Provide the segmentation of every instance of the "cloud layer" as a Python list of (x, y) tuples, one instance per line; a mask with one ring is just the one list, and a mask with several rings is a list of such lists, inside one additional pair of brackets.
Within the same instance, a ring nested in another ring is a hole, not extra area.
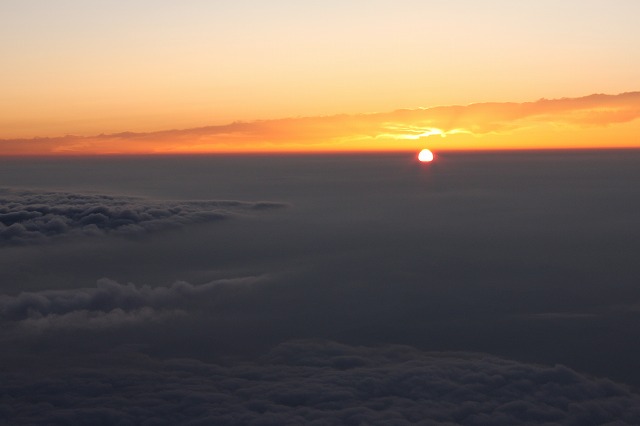
[[(91, 137), (68, 136), (57, 138), (38, 138), (27, 140), (0, 140), (0, 154), (56, 153), (62, 154), (213, 152), (346, 150), (415, 149), (415, 140), (434, 135), (478, 135), (548, 126), (556, 127), (571, 126), (578, 128), (589, 128), (631, 122), (640, 117), (640, 92), (629, 92), (616, 95), (595, 94), (577, 98), (543, 99), (533, 102), (495, 102), (413, 109), (405, 109), (384, 113), (293, 118), (247, 122), (237, 122), (225, 125), (147, 133), (129, 132)], [(600, 141), (600, 146), (614, 143), (637, 146), (637, 140), (622, 140), (624, 135), (617, 135), (618, 141)], [(561, 142), (574, 147), (574, 140)], [(482, 143), (476, 141), (475, 146), (482, 148)], [(513, 147), (519, 147), (516, 140)]]
[(640, 423), (640, 397), (623, 386), (610, 381), (587, 377), (563, 366), (538, 366), (478, 354), (422, 352), (405, 346), (388, 346), (376, 348), (350, 346), (327, 341), (309, 340), (283, 343), (258, 360), (222, 365), (205, 363), (192, 359), (173, 359), (159, 361), (139, 355), (110, 353), (108, 358), (98, 358), (93, 366), (57, 368), (45, 377), (36, 369), (29, 372), (5, 374), (0, 385), (4, 399), (0, 409), (0, 418), (10, 424), (79, 425), (83, 424), (214, 425), (390, 425), (550, 425), (602, 424), (631, 425)]
[(198, 223), (216, 221), (249, 211), (283, 207), (283, 203), (265, 202), (218, 201), (158, 201), (129, 197), (55, 192), (37, 192), (0, 189), (0, 245), (36, 243), (63, 236), (99, 236), (110, 234), (133, 236)]
[(122, 284), (108, 279), (98, 280), (96, 287), (90, 288), (55, 290), (47, 290), (36, 292), (23, 292), (15, 296), (0, 295), (0, 320), (36, 329), (59, 328), (102, 328), (140, 321), (159, 321), (174, 315), (184, 314), (200, 309), (215, 309), (229, 300), (231, 294), (241, 292), (267, 280), (267, 277), (243, 277), (239, 278), (219, 280), (201, 285), (195, 285), (185, 282), (177, 282), (169, 286), (152, 287), (147, 285)]
[[(137, 168), (117, 165), (119, 160), (98, 161), (105, 171), (120, 170), (112, 191), (137, 192), (135, 176), (144, 175), (156, 188), (149, 197), (210, 199), (217, 198), (292, 200), (297, 208), (258, 216), (252, 207), (219, 209), (254, 217), (160, 233), (134, 241), (111, 237), (1, 248), (0, 349), (0, 424), (448, 424), (638, 424), (638, 394), (617, 383), (586, 376), (583, 372), (638, 386), (638, 275), (638, 152), (443, 155), (440, 163), (424, 169), (403, 156), (262, 158), (256, 157), (155, 158)], [(15, 161), (15, 184), (38, 186), (24, 178), (37, 175), (52, 188), (73, 187), (96, 174), (109, 183), (115, 178), (81, 159), (70, 161)], [(117, 197), (123, 204), (149, 205), (168, 202)], [(394, 343), (461, 353), (436, 353), (389, 345)], [(95, 183), (95, 191), (110, 186)]]

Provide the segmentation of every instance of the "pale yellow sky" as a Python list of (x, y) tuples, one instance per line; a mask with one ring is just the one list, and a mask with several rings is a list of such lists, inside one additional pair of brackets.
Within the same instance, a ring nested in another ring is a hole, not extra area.
[(523, 102), (543, 98), (579, 97), (595, 93), (615, 94), (637, 90), (640, 79), (640, 1), (631, 0), (470, 0), (274, 1), (60, 0), (3, 0), (0, 4), (0, 138), (28, 138), (36, 136), (89, 135), (127, 131), (146, 132), (276, 118), (393, 111), (397, 109), (486, 102)]

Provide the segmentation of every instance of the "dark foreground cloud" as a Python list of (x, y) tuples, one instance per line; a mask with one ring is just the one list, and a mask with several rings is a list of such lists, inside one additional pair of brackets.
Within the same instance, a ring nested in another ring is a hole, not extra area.
[(193, 224), (220, 220), (249, 211), (283, 207), (283, 203), (267, 202), (246, 202), (231, 200), (212, 201), (161, 201), (130, 197), (59, 192), (37, 192), (0, 189), (0, 245), (34, 243), (43, 242), (54, 237), (67, 236), (99, 236), (109, 234), (126, 235), (131, 236)]
[(607, 380), (588, 377), (562, 366), (542, 366), (522, 363), (479, 354), (422, 352), (406, 346), (356, 347), (328, 341), (308, 340), (283, 343), (256, 360), (223, 364), (204, 363), (193, 359), (156, 360), (133, 352), (114, 352), (97, 358), (87, 365), (48, 370), (41, 366), (28, 372), (2, 374), (0, 418), (8, 424), (39, 425), (391, 425), (640, 425), (640, 397), (624, 386)]
[(267, 277), (244, 277), (220, 280), (200, 285), (195, 285), (185, 282), (176, 282), (169, 286), (152, 287), (147, 285), (122, 284), (108, 279), (98, 280), (96, 287), (75, 289), (49, 290), (34, 292), (23, 292), (15, 296), (0, 295), (0, 317), (5, 324), (10, 323), (33, 329), (64, 328), (82, 328), (89, 329), (123, 325), (141, 321), (160, 321), (176, 315), (185, 315), (203, 308), (215, 308), (221, 302), (228, 301), (231, 294), (244, 291), (267, 280)]

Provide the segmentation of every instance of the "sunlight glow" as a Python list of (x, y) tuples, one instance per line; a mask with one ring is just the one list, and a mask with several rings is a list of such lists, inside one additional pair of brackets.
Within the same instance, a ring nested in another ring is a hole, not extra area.
[(151, 132), (124, 132), (91, 136), (66, 136), (25, 139), (0, 139), (0, 155), (78, 155), (208, 153), (292, 152), (403, 151), (415, 152), (420, 145), (427, 145), (434, 150), (523, 149), (552, 149), (639, 147), (637, 135), (640, 130), (640, 91), (614, 95), (596, 94), (575, 98), (544, 99), (524, 103), (501, 102), (476, 103), (464, 106), (455, 105), (365, 114), (281, 118), (276, 120), (236, 121), (229, 124)]

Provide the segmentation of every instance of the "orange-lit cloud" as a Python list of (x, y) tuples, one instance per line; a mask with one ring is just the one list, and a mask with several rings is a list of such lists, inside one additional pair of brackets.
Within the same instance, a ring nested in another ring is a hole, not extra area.
[(190, 153), (361, 151), (413, 150), (425, 144), (437, 149), (516, 149), (523, 148), (640, 147), (640, 123), (640, 92), (630, 92), (617, 95), (596, 94), (578, 98), (567, 98), (521, 103), (480, 103), (463, 106), (445, 106), (416, 109), (406, 109), (385, 113), (294, 118), (248, 122), (237, 122), (226, 125), (145, 133), (124, 133), (86, 137), (70, 136), (51, 138), (0, 140), (0, 154), (6, 155)]

